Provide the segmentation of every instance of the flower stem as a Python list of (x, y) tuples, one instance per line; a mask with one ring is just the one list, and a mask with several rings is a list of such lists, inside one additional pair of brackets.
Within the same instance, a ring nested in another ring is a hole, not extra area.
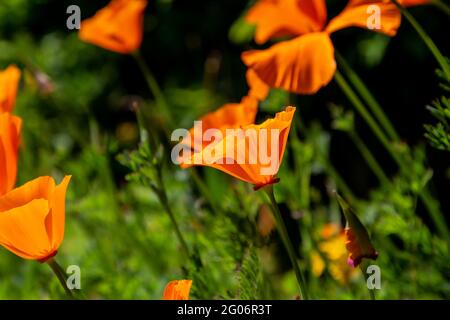
[(396, 0), (391, 0), (391, 2), (395, 4), (398, 9), (402, 14), (409, 22), (413, 27), (422, 39), (434, 56), (437, 61), (440, 65), (444, 72), (448, 80), (450, 80), (450, 67), (446, 60), (433, 41), (413, 16)]
[(335, 75), (335, 79), (338, 84), (344, 93), (350, 101), (356, 110), (362, 117), (366, 122), (382, 144), (388, 151), (394, 159), (394, 160), (398, 158), (392, 149), (391, 144), (377, 123), (372, 116), (367, 110), (359, 98), (355, 93), (347, 82), (338, 70), (337, 70)]
[(351, 67), (349, 64), (339, 52), (336, 52), (336, 57), (338, 62), (342, 69), (346, 74), (349, 80), (359, 93), (362, 98), (371, 110), (383, 128), (387, 133), (390, 139), (394, 141), (399, 141), (399, 136), (391, 122), (384, 112), (382, 108), (370, 91), (355, 71)]
[(273, 215), (275, 220), (278, 231), (282, 239), (284, 245), (287, 251), (293, 267), (299, 287), (300, 291), (300, 295), (303, 300), (308, 300), (308, 295), (303, 275), (298, 264), (296, 251), (293, 246), (291, 241), (289, 238), (287, 230), (283, 220), (281, 214), (279, 207), (274, 196), (273, 189), (273, 185), (268, 185), (262, 188), (265, 192), (269, 198), (269, 204), (272, 208)]
[(148, 86), (154, 97), (157, 103), (162, 109), (165, 114), (166, 119), (169, 123), (170, 127), (173, 127), (173, 117), (168, 104), (161, 89), (158, 84), (154, 76), (145, 60), (139, 51), (135, 51), (132, 55), (135, 59), (141, 71), (144, 76)]
[(371, 300), (376, 300), (375, 294), (373, 289), (370, 289), (367, 285), (368, 276), (366, 272), (365, 272), (363, 267), (362, 264), (359, 267), (362, 273), (365, 280), (365, 284), (368, 290), (369, 294)]
[(372, 153), (363, 141), (356, 132), (349, 132), (350, 137), (356, 146), (371, 169), (381, 183), (386, 185), (390, 185), (390, 180), (386, 175), (376, 159)]
[[(372, 116), (367, 110), (359, 98), (354, 92), (339, 71), (336, 71), (335, 77), (336, 81), (352, 104), (369, 126), (402, 171), (406, 173), (410, 171), (410, 167), (408, 163), (405, 163), (404, 159), (397, 154), (393, 148), (391, 143)], [(439, 233), (446, 239), (450, 239), (450, 234), (442, 214), (439, 209), (439, 205), (435, 203), (425, 186), (419, 194), (422, 201), (430, 215)]]
[(193, 180), (200, 192), (207, 201), (211, 207), (212, 210), (216, 213), (218, 213), (222, 211), (220, 207), (217, 205), (215, 201), (210, 194), (208, 187), (202, 180), (198, 173), (197, 169), (195, 167), (190, 170)]
[(158, 179), (158, 189), (155, 191), (158, 196), (162, 206), (167, 213), (170, 219), (176, 233), (176, 235), (181, 245), (184, 252), (188, 258), (191, 258), (190, 251), (184, 238), (181, 232), (178, 224), (169, 202), (163, 181), (161, 172), (159, 170), (157, 175)]
[(69, 299), (74, 299), (74, 296), (72, 292), (67, 286), (67, 276), (62, 267), (58, 264), (54, 258), (51, 258), (45, 262), (50, 266), (50, 267), (56, 276), (61, 285), (65, 291)]
[[(336, 186), (349, 200), (352, 204), (357, 202), (357, 198), (352, 191), (345, 181), (338, 172), (333, 166), (324, 152), (322, 152), (321, 148), (315, 148), (315, 152), (317, 152), (317, 156), (323, 164), (327, 173), (333, 179)], [(306, 138), (312, 139), (310, 134), (308, 128), (302, 124), (300, 117), (295, 117), (295, 126), (298, 128), (302, 128)]]

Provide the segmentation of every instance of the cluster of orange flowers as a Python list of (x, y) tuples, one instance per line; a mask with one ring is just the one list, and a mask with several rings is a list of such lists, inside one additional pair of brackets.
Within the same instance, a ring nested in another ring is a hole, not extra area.
[[(295, 111), (295, 107), (288, 107), (260, 125), (254, 124), (259, 102), (267, 98), (270, 88), (281, 88), (287, 91), (302, 94), (313, 94), (330, 82), (336, 71), (333, 45), (329, 35), (346, 27), (367, 27), (367, 6), (375, 4), (379, 7), (382, 18), (379, 31), (390, 36), (395, 36), (402, 17), (394, 4), (386, 0), (350, 0), (342, 12), (327, 23), (327, 13), (325, 0), (258, 0), (248, 13), (245, 20), (256, 25), (255, 41), (258, 45), (273, 39), (283, 37), (293, 38), (279, 42), (264, 50), (254, 50), (242, 53), (242, 60), (248, 68), (246, 76), (249, 88), (248, 94), (238, 103), (227, 104), (215, 111), (201, 117), (204, 131), (213, 128), (224, 131), (231, 128), (279, 130), (279, 164), (281, 162)], [(15, 101), (20, 74), (16, 67), (12, 66), (0, 74), (0, 244), (23, 258), (44, 261), (55, 255), (64, 235), (65, 193), (70, 177), (66, 177), (58, 187), (51, 177), (41, 177), (14, 190), (21, 125), (21, 119), (11, 114)], [(79, 37), (84, 41), (121, 54), (130, 54), (139, 50), (143, 37), (143, 21), (147, 0), (112, 0), (110, 4), (100, 10), (92, 17), (82, 22)], [(260, 174), (260, 164), (242, 164), (220, 161), (220, 163), (205, 164), (259, 187), (279, 181), (274, 175), (265, 176)], [(191, 280), (181, 280), (169, 283), (164, 294), (166, 299), (188, 299)], [(194, 155), (208, 151), (209, 146), (198, 141), (192, 141)], [(400, 0), (401, 5), (408, 6), (426, 4), (431, 0)], [(359, 258), (351, 251), (351, 259), (359, 263)], [(220, 143), (225, 143), (229, 139), (226, 135)], [(187, 161), (181, 167), (190, 167)], [(347, 246), (352, 251), (353, 246)]]

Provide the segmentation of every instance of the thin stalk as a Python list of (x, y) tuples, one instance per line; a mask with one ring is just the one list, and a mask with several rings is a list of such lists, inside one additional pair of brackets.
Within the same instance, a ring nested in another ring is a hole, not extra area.
[(362, 273), (365, 280), (365, 286), (366, 286), (368, 290), (369, 294), (371, 300), (376, 300), (376, 299), (375, 295), (374, 290), (371, 289), (367, 287), (367, 284), (368, 276), (366, 272), (365, 272), (363, 267), (362, 266), (361, 264), (360, 267), (359, 267)]
[(148, 86), (154, 97), (157, 103), (163, 110), (166, 116), (166, 118), (169, 123), (170, 127), (173, 127), (174, 122), (173, 117), (166, 99), (159, 85), (145, 60), (139, 51), (135, 51), (132, 55), (135, 59), (146, 81)]
[(165, 188), (160, 170), (158, 170), (158, 189), (155, 191), (158, 196), (162, 206), (167, 213), (170, 219), (176, 233), (176, 235), (181, 245), (184, 252), (189, 259), (191, 257), (189, 248), (181, 232), (178, 224), (174, 214), (169, 203), (169, 202)]
[(395, 4), (398, 9), (402, 14), (409, 22), (413, 27), (422, 39), (434, 56), (437, 61), (440, 65), (444, 72), (447, 78), (450, 80), (450, 67), (442, 54), (433, 41), (413, 16), (396, 0), (391, 0), (391, 2)]
[[(352, 191), (345, 181), (340, 175), (338, 171), (334, 168), (326, 156), (321, 152), (320, 148), (315, 148), (319, 158), (324, 164), (327, 172), (333, 179), (338, 189), (342, 191), (342, 192), (351, 203), (356, 203), (357, 198)], [(295, 125), (299, 128), (307, 128), (302, 123), (300, 117), (296, 116), (298, 117), (294, 117)], [(306, 137), (308, 137), (308, 130), (303, 130)]]
[(432, 0), (431, 3), (438, 8), (443, 12), (449, 16), (450, 16), (450, 7), (446, 4), (439, 0)]
[(384, 112), (383, 109), (371, 93), (360, 77), (358, 75), (351, 67), (347, 61), (336, 51), (336, 57), (338, 62), (342, 69), (346, 74), (349, 80), (358, 92), (362, 98), (371, 110), (391, 140), (396, 141), (396, 142), (400, 140), (399, 136), (391, 122)]
[(297, 261), (297, 256), (296, 251), (293, 246), (291, 241), (289, 238), (287, 230), (283, 220), (281, 214), (278, 204), (274, 196), (273, 189), (273, 185), (268, 185), (261, 189), (263, 189), (269, 198), (269, 204), (272, 208), (273, 215), (275, 220), (278, 231), (282, 239), (284, 245), (287, 251), (293, 267), (299, 287), (300, 291), (300, 297), (305, 300), (308, 300), (308, 295), (303, 275)]
[(387, 138), (384, 133), (379, 126), (372, 116), (367, 110), (359, 98), (338, 70), (337, 70), (335, 75), (335, 79), (338, 84), (344, 93), (358, 112), (366, 122), (377, 137), (394, 159), (394, 160), (398, 158), (396, 154), (392, 150), (390, 142)]
[[(360, 100), (340, 73), (339, 71), (336, 71), (335, 77), (336, 81), (352, 104), (363, 118), (380, 141), (395, 161), (402, 171), (406, 173), (410, 171), (409, 165), (398, 155), (397, 155), (390, 142), (387, 138), (384, 133)], [(446, 239), (450, 239), (450, 233), (438, 205), (436, 204), (426, 188), (425, 187), (419, 195), (435, 225), (439, 233)]]
[(377, 177), (381, 184), (390, 185), (390, 180), (386, 175), (376, 159), (365, 143), (363, 141), (356, 132), (349, 132), (350, 137), (373, 172)]
[(50, 266), (50, 267), (54, 273), (64, 290), (69, 298), (69, 299), (73, 299), (75, 298), (72, 292), (67, 286), (67, 279), (68, 279), (66, 274), (62, 268), (56, 261), (54, 258), (50, 258), (50, 259), (45, 262)]
[(214, 212), (218, 213), (222, 211), (221, 209), (216, 203), (211, 196), (207, 186), (202, 180), (199, 175), (196, 168), (195, 167), (190, 170), (193, 180), (200, 192), (206, 200), (207, 200), (211, 207)]

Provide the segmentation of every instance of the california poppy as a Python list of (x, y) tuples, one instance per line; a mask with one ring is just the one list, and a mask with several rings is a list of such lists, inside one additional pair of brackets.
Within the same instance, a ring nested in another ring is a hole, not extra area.
[(276, 114), (275, 118), (269, 119), (259, 125), (248, 125), (243, 127), (239, 130), (227, 130), (225, 135), (218, 143), (213, 142), (205, 146), (199, 151), (194, 153), (182, 166), (197, 165), (208, 166), (222, 171), (238, 179), (254, 184), (256, 190), (266, 185), (278, 182), (278, 180), (275, 176), (279, 169), (284, 152), (293, 116), (295, 111), (295, 107), (287, 107), (285, 110)]
[(256, 99), (249, 96), (245, 96), (240, 103), (229, 103), (224, 105), (218, 109), (203, 116), (197, 121), (202, 126), (195, 126), (189, 130), (189, 135), (183, 139), (182, 143), (191, 147), (193, 151), (198, 152), (204, 147), (206, 147), (209, 142), (203, 141), (203, 134), (210, 129), (217, 129), (225, 133), (225, 129), (237, 128), (254, 123), (257, 111), (258, 103)]
[(106, 7), (100, 10), (91, 18), (82, 21), (79, 36), (81, 40), (118, 53), (125, 54), (131, 53), (137, 50), (141, 44), (143, 36), (143, 26), (144, 12), (147, 5), (147, 0), (112, 0)]
[(15, 254), (25, 259), (30, 259), (44, 262), (56, 255), (58, 249), (64, 237), (65, 217), (65, 198), (66, 190), (70, 180), (71, 176), (66, 176), (60, 184), (56, 185), (52, 177), (41, 177), (29, 182), (22, 186), (15, 189), (0, 197), (0, 244)]
[(10, 65), (8, 68), (0, 72), (0, 112), (12, 112), (15, 104), (18, 87), (19, 82), (21, 74), (21, 71), (14, 65)]
[(17, 170), (18, 152), (20, 140), (21, 124), (21, 119), (6, 112), (4, 113), (0, 113), (0, 196), (13, 189), (15, 184)]
[(189, 300), (189, 296), (192, 283), (192, 280), (174, 280), (169, 282), (166, 286), (164, 291), (163, 298), (165, 300)]
[(347, 225), (345, 229), (345, 243), (348, 253), (349, 253), (347, 263), (353, 267), (357, 267), (361, 263), (364, 258), (376, 260), (378, 256), (378, 252), (374, 248), (370, 239), (368, 232), (357, 216), (352, 210), (346, 201), (337, 195), (338, 202), (341, 208), (347, 222)]
[(332, 80), (336, 70), (336, 63), (334, 57), (334, 47), (330, 38), (330, 34), (344, 28), (355, 26), (356, 27), (368, 28), (368, 19), (371, 15), (367, 13), (368, 6), (376, 4), (380, 11), (380, 24), (375, 26), (373, 30), (383, 33), (389, 36), (395, 36), (401, 21), (401, 15), (394, 4), (378, 0), (351, 0), (343, 11), (326, 25), (326, 5), (324, 0), (259, 0), (250, 10), (247, 16), (247, 21), (256, 25), (255, 41), (260, 45), (268, 40), (282, 36), (296, 36), (296, 38), (278, 43), (265, 50), (253, 50), (242, 53), (242, 58), (245, 64), (256, 73), (259, 78), (271, 87), (284, 89), (291, 92), (303, 94), (313, 94)]

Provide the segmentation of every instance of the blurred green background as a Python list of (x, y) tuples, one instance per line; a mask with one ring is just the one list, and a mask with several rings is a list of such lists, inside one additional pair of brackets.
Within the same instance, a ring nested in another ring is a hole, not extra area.
[[(72, 3), (80, 6), (83, 18), (90, 17), (109, 1), (9, 0), (0, 2), (0, 68), (14, 62), (24, 70), (15, 113), (24, 119), (18, 185), (41, 175), (51, 175), (59, 180), (66, 174), (73, 174), (67, 197), (66, 236), (57, 258), (63, 266), (79, 265), (82, 273), (82, 289), (88, 299), (161, 299), (165, 283), (173, 279), (189, 278), (194, 280), (191, 297), (195, 299), (291, 299), (297, 295), (295, 278), (277, 233), (265, 237), (260, 231), (262, 197), (248, 186), (211, 169), (195, 169), (207, 186), (213, 201), (220, 205), (224, 212), (214, 212), (194, 183), (192, 174), (166, 161), (164, 175), (170, 201), (183, 233), (202, 262), (193, 265), (181, 255), (169, 218), (150, 189), (136, 181), (126, 181), (130, 170), (117, 157), (125, 151), (137, 149), (139, 134), (133, 107), (145, 109), (148, 128), (158, 128), (160, 113), (134, 59), (80, 42), (76, 32), (66, 29), (66, 8)], [(355, 115), (355, 126), (361, 139), (372, 151), (394, 182), (392, 187), (380, 186), (347, 132), (335, 128), (352, 117), (349, 103), (333, 81), (315, 96), (295, 96), (276, 90), (260, 105), (259, 121), (269, 117), (289, 103), (295, 104), (302, 126), (295, 129), (280, 173), (281, 183), (275, 187), (291, 237), (299, 248), (311, 295), (320, 299), (368, 299), (368, 294), (361, 274), (344, 281), (337, 280), (329, 264), (320, 276), (314, 275), (312, 252), (317, 251), (321, 227), (328, 222), (342, 223), (341, 214), (331, 191), (346, 185), (359, 215), (370, 231), (380, 256), (377, 261), (382, 273), (382, 290), (377, 292), (377, 298), (396, 299), (422, 298), (445, 299), (450, 297), (448, 242), (438, 237), (417, 195), (426, 182), (446, 217), (450, 211), (450, 154), (426, 145), (423, 125), (434, 121), (425, 106), (444, 93), (435, 74), (436, 62), (408, 23), (404, 20), (397, 37), (393, 38), (358, 29), (343, 30), (332, 36), (335, 46), (366, 82), (407, 144), (414, 150), (414, 161), (408, 174), (399, 174), (393, 162), (362, 121)], [(158, 0), (149, 2), (145, 18), (145, 34), (141, 52), (161, 86), (175, 116), (178, 127), (190, 128), (196, 118), (228, 102), (237, 102), (246, 94), (245, 67), (239, 58), (242, 51), (257, 47), (252, 40), (253, 29), (241, 20), (252, 1), (232, 0), (210, 0), (194, 1)], [(0, 299), (64, 298), (64, 294), (46, 265), (23, 260), (1, 248), (0, 253)], [(445, 55), (450, 51), (448, 17), (433, 7), (419, 7), (410, 9)], [(345, 1), (327, 1), (329, 18), (335, 15), (345, 6)]]

